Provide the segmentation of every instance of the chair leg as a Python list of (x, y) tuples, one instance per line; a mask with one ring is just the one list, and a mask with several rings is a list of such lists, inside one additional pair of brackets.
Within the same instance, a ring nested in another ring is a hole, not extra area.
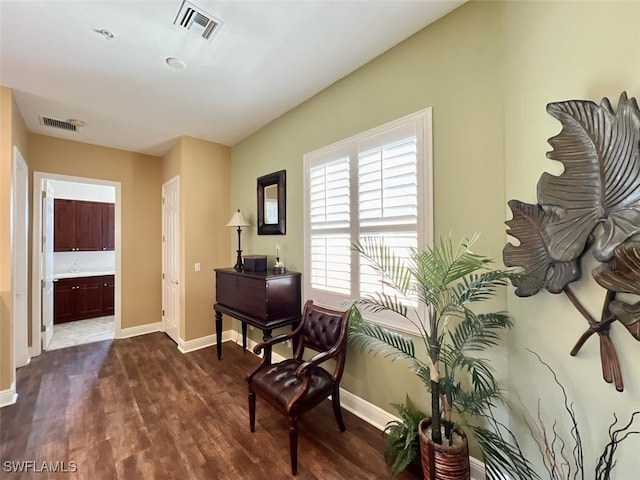
[(291, 470), (293, 475), (297, 475), (297, 458), (298, 436), (297, 419), (290, 419), (289, 435), (290, 445)]
[(333, 391), (332, 396), (332, 401), (334, 414), (340, 430), (341, 432), (345, 432), (345, 427), (344, 422), (342, 416), (340, 404), (339, 388), (340, 387), (336, 386)]
[(250, 432), (254, 432), (255, 430), (255, 415), (256, 397), (255, 393), (253, 391), (249, 391), (248, 399), (249, 407)]

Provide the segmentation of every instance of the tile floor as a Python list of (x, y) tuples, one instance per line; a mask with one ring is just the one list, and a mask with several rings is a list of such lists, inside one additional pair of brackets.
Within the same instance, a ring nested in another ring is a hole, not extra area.
[(54, 326), (54, 334), (48, 350), (53, 350), (77, 345), (110, 339), (114, 339), (115, 325), (115, 316), (106, 316), (95, 318), (58, 324)]

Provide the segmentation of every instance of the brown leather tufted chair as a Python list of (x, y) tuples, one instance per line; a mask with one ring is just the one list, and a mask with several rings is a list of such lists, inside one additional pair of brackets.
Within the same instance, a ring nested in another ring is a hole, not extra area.
[[(305, 304), (301, 322), (293, 332), (275, 337), (256, 346), (253, 351), (258, 355), (264, 348), (265, 354), (261, 363), (255, 370), (247, 375), (249, 402), (250, 430), (255, 432), (255, 407), (257, 394), (289, 418), (289, 430), (291, 466), (293, 476), (297, 473), (298, 418), (331, 395), (335, 417), (341, 432), (345, 430), (341, 412), (339, 394), (339, 383), (343, 373), (347, 348), (347, 313), (317, 306), (310, 300)], [(271, 364), (270, 360), (271, 346), (291, 338), (296, 346), (294, 358)], [(335, 359), (335, 370), (331, 373), (318, 365), (330, 359)], [(303, 360), (303, 355), (306, 348), (319, 352), (307, 361)]]

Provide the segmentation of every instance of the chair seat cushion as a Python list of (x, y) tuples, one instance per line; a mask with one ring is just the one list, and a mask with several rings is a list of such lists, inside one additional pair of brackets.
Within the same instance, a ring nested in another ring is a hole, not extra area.
[[(296, 370), (304, 362), (294, 359), (288, 359), (279, 363), (265, 366), (256, 372), (252, 379), (252, 384), (254, 388), (262, 391), (275, 400), (284, 408), (303, 384), (302, 380), (298, 379), (295, 374)], [(307, 395), (300, 399), (299, 404), (305, 404), (325, 397), (333, 390), (333, 381), (331, 376), (327, 371), (320, 367), (311, 367), (311, 385)]]

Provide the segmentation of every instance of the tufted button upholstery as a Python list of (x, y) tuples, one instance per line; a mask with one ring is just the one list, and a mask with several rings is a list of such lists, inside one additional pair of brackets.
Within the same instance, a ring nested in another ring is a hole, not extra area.
[(303, 325), (302, 334), (304, 343), (309, 347), (317, 351), (322, 351), (327, 350), (337, 343), (340, 334), (342, 322), (342, 317), (328, 312), (310, 309), (306, 313), (307, 318)]
[[(314, 305), (311, 300), (305, 304), (301, 322), (289, 337), (281, 336), (265, 342), (264, 347), (269, 348), (273, 344), (291, 337), (296, 345), (295, 357), (271, 365), (270, 355), (264, 355), (261, 363), (255, 370), (247, 375), (249, 395), (249, 415), (251, 432), (255, 431), (255, 416), (256, 394), (289, 418), (290, 450), (292, 473), (297, 474), (297, 420), (303, 414), (331, 396), (334, 412), (340, 431), (345, 430), (340, 407), (339, 383), (343, 373), (346, 358), (347, 344), (347, 313)], [(335, 360), (335, 365), (331, 373), (320, 365), (329, 358)], [(307, 349), (319, 352), (314, 356), (305, 362), (303, 355)]]
[[(263, 392), (273, 398), (283, 407), (289, 403), (302, 384), (302, 380), (296, 377), (295, 371), (303, 362), (293, 359), (289, 359), (282, 362), (270, 366), (257, 372), (252, 381), (255, 388), (263, 390)], [(312, 367), (310, 372), (311, 380), (311, 385), (305, 397), (305, 401), (313, 401), (320, 397), (323, 399), (330, 395), (333, 387), (333, 382), (331, 376), (327, 371), (320, 367)]]

